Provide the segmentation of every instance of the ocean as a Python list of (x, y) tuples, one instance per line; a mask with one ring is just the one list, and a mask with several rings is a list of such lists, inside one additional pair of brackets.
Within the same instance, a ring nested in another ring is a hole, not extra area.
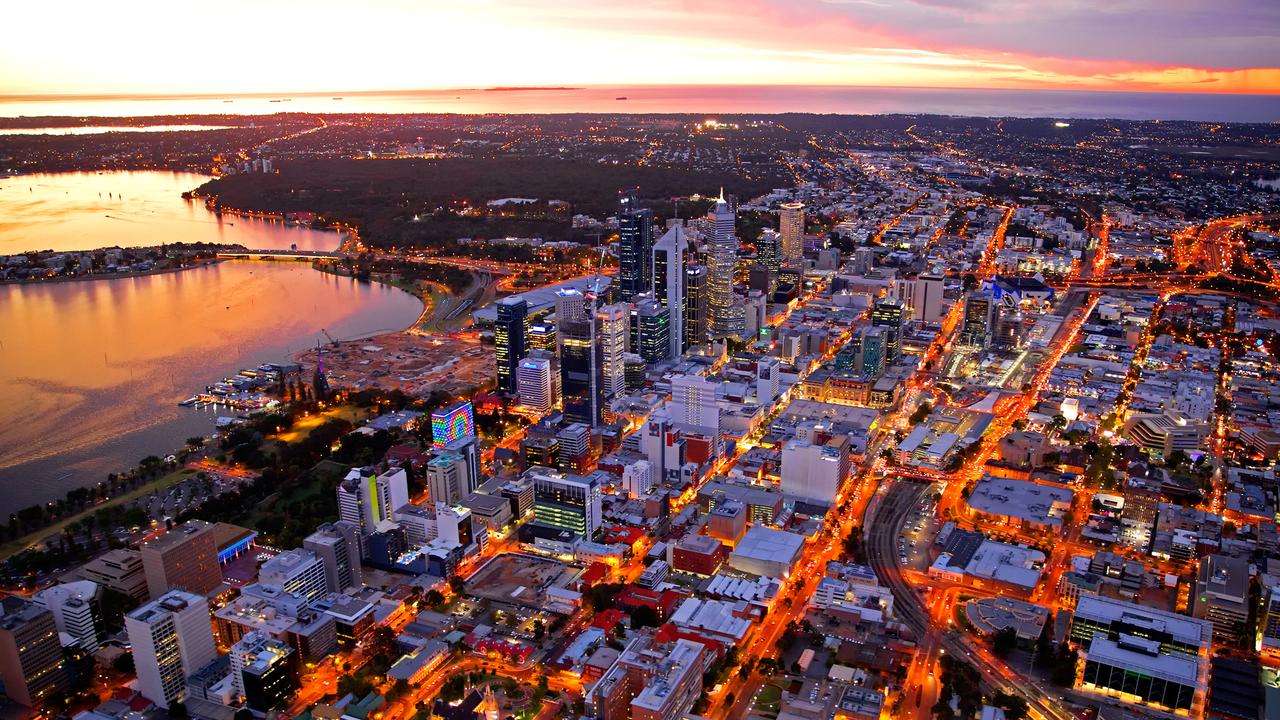
[(1183, 120), (1217, 122), (1280, 122), (1280, 96), (1044, 90), (782, 86), (635, 86), (631, 87), (511, 88), (248, 95), (93, 96), (16, 95), (0, 96), (0, 117), (114, 117), (174, 115), (256, 115), (282, 112), (337, 113), (593, 113), (769, 114), (793, 112), (843, 114), (930, 114), (996, 117), (1102, 118), (1137, 120)]

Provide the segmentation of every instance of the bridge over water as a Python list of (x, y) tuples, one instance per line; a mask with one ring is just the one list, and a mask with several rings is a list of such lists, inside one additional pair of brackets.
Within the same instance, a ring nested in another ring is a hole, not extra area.
[(345, 253), (334, 251), (261, 249), (246, 249), (244, 250), (229, 250), (216, 252), (216, 257), (230, 259), (263, 259), (300, 260), (323, 259), (340, 259), (346, 257)]

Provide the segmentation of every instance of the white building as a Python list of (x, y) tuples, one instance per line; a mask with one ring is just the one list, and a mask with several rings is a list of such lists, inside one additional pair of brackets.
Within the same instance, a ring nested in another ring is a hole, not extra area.
[(71, 640), (81, 649), (91, 652), (97, 649), (104, 630), (99, 610), (99, 588), (95, 582), (82, 580), (53, 586), (33, 594), (31, 599), (47, 608), (52, 614), (59, 633), (68, 637), (63, 640), (64, 647), (67, 639)]
[(799, 264), (803, 257), (804, 223), (804, 204), (799, 202), (790, 202), (781, 204), (779, 214), (779, 226), (780, 224), (782, 258), (787, 265), (794, 266)]
[(318, 599), (328, 591), (324, 562), (320, 556), (311, 550), (303, 548), (290, 550), (280, 554), (264, 563), (259, 570), (259, 583), (278, 587), (287, 592), (296, 593), (310, 600)]
[(603, 384), (602, 391), (607, 399), (622, 393), (625, 385), (624, 362), (630, 331), (630, 309), (627, 304), (617, 303), (599, 308), (595, 313), (598, 329), (596, 338), (599, 355), (600, 371)]
[(340, 519), (358, 524), (365, 532), (371, 532), (379, 523), (391, 519), (393, 512), (409, 502), (406, 472), (399, 467), (375, 476), (362, 469), (353, 469), (338, 486), (337, 493)]
[(764, 577), (787, 578), (805, 542), (805, 538), (800, 535), (759, 525), (753, 525), (738, 543), (729, 558), (729, 565), (739, 570)]
[(672, 398), (667, 407), (673, 422), (713, 435), (718, 435), (720, 430), (720, 409), (717, 394), (717, 384), (703, 377), (694, 375), (680, 375), (671, 379)]
[(621, 483), (631, 497), (636, 498), (645, 495), (654, 484), (654, 467), (648, 460), (639, 460), (623, 468), (622, 479)]
[(804, 440), (791, 440), (785, 443), (782, 450), (781, 477), (781, 490), (788, 495), (825, 504), (833, 503), (840, 488), (849, 476), (850, 462), (848, 451), (848, 438), (838, 437), (825, 444), (814, 444)]
[(185, 698), (187, 678), (218, 655), (213, 635), (208, 604), (204, 597), (179, 590), (170, 590), (158, 598), (125, 615), (125, 625), (133, 653), (139, 693), (160, 707), (165, 708)]
[(670, 358), (677, 358), (682, 354), (685, 342), (684, 319), (686, 310), (685, 289), (686, 278), (685, 261), (689, 249), (683, 226), (677, 225), (666, 232), (654, 245), (652, 261), (653, 273), (653, 293), (658, 302), (669, 310)]
[(544, 358), (535, 358), (529, 357), (520, 361), (517, 370), (517, 390), (520, 403), (543, 413), (549, 412), (554, 404), (554, 399), (552, 391), (552, 375), (551, 360)]

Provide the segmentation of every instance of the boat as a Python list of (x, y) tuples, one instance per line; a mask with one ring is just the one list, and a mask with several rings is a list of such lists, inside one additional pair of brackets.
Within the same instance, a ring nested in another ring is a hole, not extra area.
[(182, 407), (190, 407), (195, 405), (198, 401), (198, 397), (194, 396), (179, 402), (178, 405)]
[(333, 97), (330, 99), (337, 101), (343, 100), (343, 97)]
[(624, 101), (629, 99), (625, 96), (617, 96), (619, 97), (615, 97), (615, 100), (620, 101)]

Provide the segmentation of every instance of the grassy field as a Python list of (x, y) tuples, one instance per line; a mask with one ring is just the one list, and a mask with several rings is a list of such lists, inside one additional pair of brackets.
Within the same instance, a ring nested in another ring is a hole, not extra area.
[(142, 485), (122, 495), (91, 507), (83, 511), (44, 528), (0, 545), (0, 561), (50, 536), (59, 534), (72, 523), (80, 521), (104, 508), (123, 504), (156, 491), (171, 487), (197, 474), (197, 471), (185, 468), (181, 468)]

